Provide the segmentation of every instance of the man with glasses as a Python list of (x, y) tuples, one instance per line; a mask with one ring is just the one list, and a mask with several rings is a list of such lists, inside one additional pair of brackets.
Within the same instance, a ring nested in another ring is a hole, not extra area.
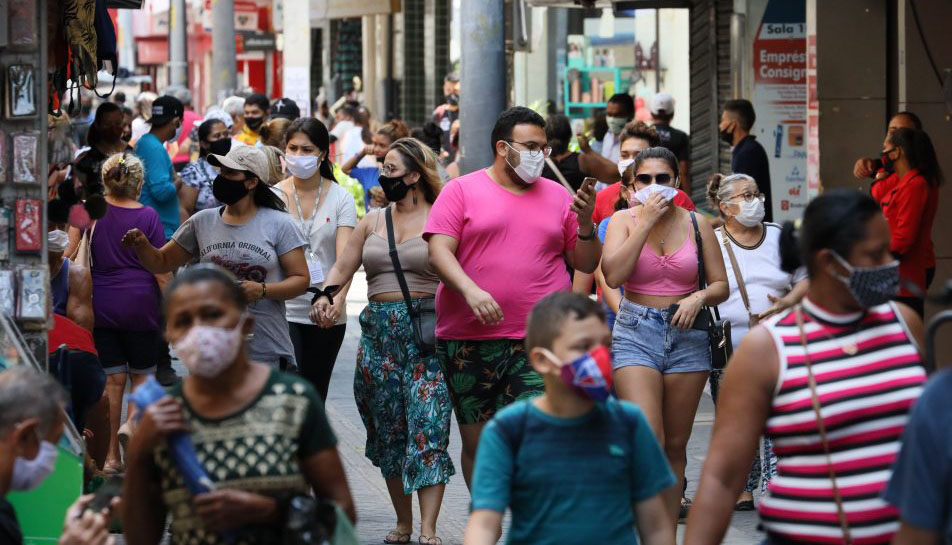
[(566, 262), (575, 270), (592, 273), (602, 255), (592, 219), (595, 197), (593, 179), (583, 183), (574, 197), (556, 182), (540, 177), (549, 149), (543, 117), (528, 108), (514, 107), (499, 115), (490, 137), (495, 153), (492, 166), (454, 180), (444, 187), (429, 216), (423, 237), (429, 242), (429, 259), (442, 281), (437, 293), (437, 351), (460, 426), (463, 447), (462, 466), (465, 479), (469, 485), (478, 440), (483, 426), (499, 409), (516, 400), (531, 397), (543, 392), (543, 381), (528, 363), (524, 345), (526, 319), (533, 305), (548, 294), (571, 289)]

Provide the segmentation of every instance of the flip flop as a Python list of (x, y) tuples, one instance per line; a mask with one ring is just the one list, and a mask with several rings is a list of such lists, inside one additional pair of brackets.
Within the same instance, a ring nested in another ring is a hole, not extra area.
[(418, 541), (420, 545), (444, 545), (440, 537), (434, 536), (428, 537), (430, 536), (425, 536), (421, 534)]
[(397, 530), (392, 531), (385, 537), (384, 542), (385, 544), (398, 545), (404, 545), (409, 543), (411, 538), (411, 533), (402, 533)]
[(734, 510), (737, 511), (755, 511), (755, 505), (753, 500), (745, 500), (736, 503)]

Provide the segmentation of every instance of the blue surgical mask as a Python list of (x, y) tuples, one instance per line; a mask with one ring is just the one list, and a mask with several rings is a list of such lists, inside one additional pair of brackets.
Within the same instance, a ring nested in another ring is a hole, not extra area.
[(58, 452), (56, 445), (45, 440), (41, 442), (39, 453), (35, 459), (29, 461), (19, 456), (15, 461), (11, 484), (11, 490), (24, 491), (33, 489), (40, 485), (54, 470)]

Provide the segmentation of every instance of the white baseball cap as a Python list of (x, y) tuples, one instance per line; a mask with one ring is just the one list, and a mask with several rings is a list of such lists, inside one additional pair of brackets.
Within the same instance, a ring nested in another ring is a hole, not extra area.
[(672, 115), (674, 112), (674, 99), (669, 93), (657, 93), (651, 98), (649, 108), (652, 115)]

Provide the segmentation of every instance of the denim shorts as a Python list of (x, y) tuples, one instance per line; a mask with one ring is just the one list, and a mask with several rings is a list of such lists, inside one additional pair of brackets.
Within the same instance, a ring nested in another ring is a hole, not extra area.
[(669, 325), (670, 315), (667, 309), (657, 309), (636, 304), (627, 299), (623, 299), (613, 329), (613, 369), (635, 365), (653, 368), (663, 374), (707, 371), (711, 371), (711, 357), (707, 331), (693, 329), (683, 330)]

